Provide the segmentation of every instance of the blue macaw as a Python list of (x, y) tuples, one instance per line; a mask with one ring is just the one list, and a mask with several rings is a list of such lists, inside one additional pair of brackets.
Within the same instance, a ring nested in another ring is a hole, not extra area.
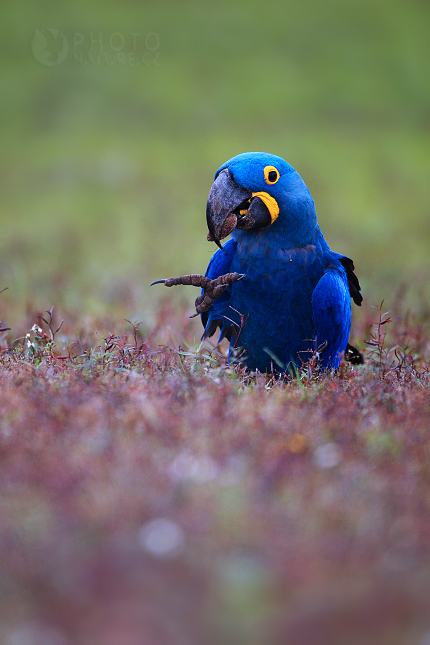
[[(358, 306), (363, 301), (352, 260), (330, 250), (318, 226), (314, 202), (309, 190), (297, 171), (281, 157), (261, 152), (251, 152), (236, 155), (218, 169), (208, 198), (207, 209), (208, 239), (216, 242), (220, 248), (213, 256), (206, 271), (205, 282), (180, 282), (203, 287), (203, 294), (195, 301), (204, 326), (203, 340), (210, 337), (220, 328), (219, 342), (224, 336), (230, 340), (230, 356), (234, 356), (251, 370), (294, 373), (315, 354), (321, 369), (336, 369), (347, 350), (354, 362), (361, 362), (359, 352), (348, 345), (351, 323), (351, 297)], [(219, 285), (206, 301), (206, 307), (202, 302), (213, 280)], [(220, 241), (229, 235), (232, 237), (222, 247)]]

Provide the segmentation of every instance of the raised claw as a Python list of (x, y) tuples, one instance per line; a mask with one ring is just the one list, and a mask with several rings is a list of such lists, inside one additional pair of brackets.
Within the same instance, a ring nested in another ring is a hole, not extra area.
[(213, 303), (225, 290), (230, 285), (244, 278), (246, 274), (241, 274), (235, 272), (225, 274), (214, 279), (198, 274), (188, 274), (183, 276), (157, 280), (151, 283), (151, 285), (163, 283), (168, 287), (179, 285), (187, 285), (199, 287), (203, 289), (203, 293), (198, 296), (195, 301), (196, 313), (191, 316), (191, 318), (205, 312), (211, 307)]

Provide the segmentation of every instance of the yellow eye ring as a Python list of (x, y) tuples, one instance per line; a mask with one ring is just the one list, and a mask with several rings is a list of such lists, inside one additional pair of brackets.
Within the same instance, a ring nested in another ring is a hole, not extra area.
[(264, 168), (264, 170), (265, 182), (270, 185), (274, 184), (279, 180), (280, 174), (276, 167), (269, 165)]

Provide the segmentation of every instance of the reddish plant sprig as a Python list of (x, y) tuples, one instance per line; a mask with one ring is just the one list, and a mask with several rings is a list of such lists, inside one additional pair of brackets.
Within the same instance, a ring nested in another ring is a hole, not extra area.
[(47, 319), (41, 315), (39, 317), (48, 327), (49, 332), (51, 341), (52, 343), (54, 340), (55, 336), (61, 328), (64, 322), (63, 318), (60, 323), (56, 329), (54, 329), (53, 324), (53, 314), (54, 306), (52, 306), (50, 310), (46, 310), (46, 312), (44, 312), (48, 314), (48, 319)]

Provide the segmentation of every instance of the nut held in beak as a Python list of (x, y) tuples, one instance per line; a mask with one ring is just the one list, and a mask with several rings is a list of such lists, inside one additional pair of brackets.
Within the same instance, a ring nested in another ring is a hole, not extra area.
[(226, 237), (236, 228), (237, 222), (237, 217), (234, 213), (230, 213), (225, 220), (222, 226), (220, 234), (220, 239), (224, 239)]

